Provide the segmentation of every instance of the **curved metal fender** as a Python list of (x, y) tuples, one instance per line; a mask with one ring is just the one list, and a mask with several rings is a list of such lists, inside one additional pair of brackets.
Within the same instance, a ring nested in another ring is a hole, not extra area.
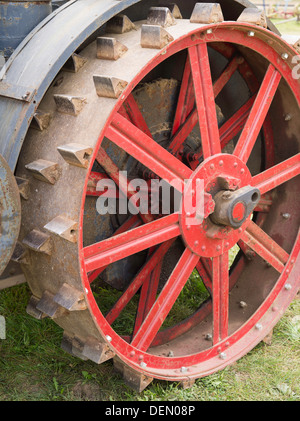
[[(134, 4), (142, 2), (144, 0), (71, 0), (54, 12), (38, 25), (25, 39), (15, 51), (0, 72), (0, 153), (7, 161), (12, 171), (15, 170), (20, 151), (30, 123), (35, 112), (47, 89), (61, 68), (74, 51), (98, 29), (111, 18)], [(251, 5), (248, 0), (232, 0), (238, 10)], [(192, 8), (196, 1), (188, 0), (183, 2), (179, 0), (177, 4), (181, 3)], [(147, 9), (156, 3), (156, 0), (147, 1)], [(223, 3), (225, 3), (228, 10), (227, 0)]]
[(0, 153), (6, 160), (13, 172), (14, 171), (22, 145), (32, 117), (50, 84), (63, 65), (72, 54), (87, 38), (112, 17), (141, 0), (74, 0), (67, 3), (49, 16), (29, 34), (15, 51), (0, 73)]

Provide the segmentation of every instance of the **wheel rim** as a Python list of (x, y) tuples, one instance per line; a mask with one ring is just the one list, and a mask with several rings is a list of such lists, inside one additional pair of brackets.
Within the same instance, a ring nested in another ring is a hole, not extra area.
[[(122, 344), (122, 359), (126, 358), (127, 362), (131, 365), (135, 363), (145, 368), (151, 364), (153, 369), (167, 367), (178, 372), (177, 376), (182, 377), (183, 367), (187, 366), (190, 375), (195, 376), (196, 370), (189, 366), (205, 361), (208, 356), (226, 359), (230, 348), (256, 325), (256, 330), (261, 330), (260, 324), (257, 323), (270, 306), (265, 302), (246, 325), (233, 336), (228, 337), (228, 297), (228, 267), (228, 256), (226, 251), (224, 254), (213, 258), (214, 285), (213, 296), (219, 296), (213, 303), (214, 322), (213, 347), (197, 355), (187, 356), (179, 358), (155, 358), (145, 352), (154, 339), (160, 323), (159, 319), (167, 313), (170, 305), (175, 300), (176, 294), (172, 288), (166, 288), (153, 306), (150, 314), (139, 331), (133, 339), (130, 347), (127, 343)], [(221, 152), (218, 139), (218, 131), (216, 122), (208, 124), (208, 115), (214, 116), (215, 102), (211, 101), (213, 89), (209, 78), (210, 72), (207, 58), (201, 69), (196, 67), (199, 62), (198, 53), (202, 57), (207, 55), (206, 43), (199, 43), (198, 49), (194, 46), (190, 46), (190, 59), (194, 80), (194, 89), (198, 92), (197, 99), (201, 98), (202, 102), (197, 101), (198, 110), (206, 110), (207, 121), (201, 131), (202, 135), (206, 134), (207, 139), (205, 142), (204, 155), (208, 161), (214, 154), (219, 161), (224, 159), (223, 155), (216, 155)], [(291, 256), (263, 234), (256, 224), (250, 222), (250, 228), (241, 236), (242, 228), (234, 241), (241, 239), (248, 245), (255, 238), (256, 245), (251, 247), (258, 252), (281, 273), (286, 265), (285, 270), (272, 294), (267, 302), (272, 303), (287, 278), (285, 273), (290, 271), (295, 258), (294, 251)], [(248, 121), (249, 126), (256, 132), (252, 136), (252, 141), (246, 138), (245, 130), (233, 154), (243, 162), (247, 162), (253, 143), (256, 139), (270, 105), (266, 103), (267, 96), (273, 98), (282, 76), (271, 64), (260, 89), (260, 97), (256, 104), (256, 114), (259, 109), (263, 108), (256, 123), (253, 122), (256, 115), (252, 114), (252, 123)], [(105, 135), (119, 146), (127, 145), (123, 148), (137, 159), (138, 149), (134, 144), (139, 134), (132, 134), (135, 129), (119, 116), (114, 116), (112, 125), (107, 130)], [(202, 245), (202, 250), (198, 249), (198, 256), (192, 253), (188, 246), (174, 272), (174, 279), (178, 282), (175, 289), (180, 288), (198, 262), (200, 257), (213, 257), (209, 252), (206, 256)], [(152, 162), (145, 152), (144, 163), (162, 177), (170, 180), (175, 177), (175, 167), (181, 164), (173, 162), (171, 156), (164, 156), (161, 161), (169, 162), (168, 168), (158, 169), (160, 162)], [(158, 235), (166, 239), (182, 234), (178, 229), (176, 218), (172, 215), (166, 218), (161, 230)], [(277, 252), (272, 256), (262, 251), (264, 239), (270, 245), (276, 246)], [(284, 164), (284, 168), (291, 166), (291, 170), (295, 175), (298, 170), (299, 156)], [(95, 252), (91, 249), (85, 248), (85, 262), (87, 266), (87, 271), (95, 269), (88, 259)], [(249, 184), (258, 185), (263, 193), (268, 192), (269, 187), (263, 188), (258, 180), (268, 175), (258, 175), (256, 179), (248, 180)], [(125, 143), (117, 131), (117, 127), (125, 135), (134, 137), (134, 141)], [(122, 243), (120, 235), (118, 243), (121, 247), (124, 243), (127, 250), (123, 252), (122, 257), (126, 256), (131, 245), (130, 240)], [(179, 177), (185, 180), (189, 175), (187, 169), (182, 167)], [(172, 290), (174, 295), (166, 306), (162, 305)], [(116, 338), (110, 329), (104, 333), (112, 338), (112, 346)], [(133, 241), (144, 236), (136, 228), (137, 236)], [(105, 265), (109, 260), (98, 261), (96, 265)], [(197, 72), (202, 73), (202, 87), (200, 73), (197, 87)], [(159, 240), (155, 239), (151, 244), (160, 244)], [(208, 86), (206, 92), (201, 91), (203, 86)], [(101, 245), (105, 248), (106, 244), (104, 239)], [(115, 251), (111, 249), (110, 260)], [(232, 37), (225, 36), (227, 42)], [(222, 365), (219, 360), (215, 365)], [(158, 150), (161, 155), (165, 152)], [(245, 222), (242, 229), (246, 229)], [(213, 134), (208, 132), (214, 130)], [(153, 233), (157, 230), (155, 226)]]
[[(79, 224), (79, 244), (80, 270), (89, 311), (103, 339), (123, 362), (138, 372), (154, 377), (172, 380), (201, 377), (225, 366), (243, 355), (264, 337), (279, 318), (279, 311), (287, 306), (298, 288), (298, 281), (295, 273), (298, 269), (299, 238), (291, 240), (285, 248), (281, 247), (259, 227), (263, 222), (260, 214), (255, 223), (248, 217), (241, 227), (241, 231), (232, 230), (232, 238), (227, 248), (242, 239), (247, 253), (247, 245), (280, 273), (280, 277), (270, 276), (264, 292), (260, 291), (264, 298), (253, 299), (251, 317), (240, 317), (237, 324), (227, 321), (229, 290), (232, 286), (228, 274), (228, 254), (203, 255), (202, 243), (196, 254), (185, 235), (186, 248), (180, 262), (154, 304), (146, 320), (130, 344), (113, 330), (101, 312), (92, 293), (87, 274), (128, 255), (158, 245), (161, 253), (174, 238), (183, 235), (186, 225), (180, 224), (178, 214), (168, 215), (151, 222), (144, 220), (144, 224), (134, 228), (138, 223), (135, 217), (126, 227), (126, 233), (102, 241), (100, 245), (102, 253), (98, 254), (100, 244), (83, 246), (84, 205), (95, 159), (107, 165), (109, 156), (100, 148), (104, 136), (123, 148), (160, 177), (170, 181), (176, 179), (183, 185), (183, 180), (192, 178), (194, 168), (190, 168), (149, 138), (149, 132), (141, 119), (138, 123), (143, 132), (126, 119), (119, 110), (139, 82), (160, 63), (183, 49), (188, 48), (196, 93), (197, 115), (202, 108), (207, 109), (201, 128), (204, 161), (202, 167), (209, 172), (208, 165), (213, 163), (216, 170), (220, 162), (239, 171), (244, 170), (241, 187), (248, 185), (259, 188), (261, 195), (287, 181), (299, 174), (299, 155), (293, 155), (277, 165), (266, 165), (271, 168), (252, 177), (246, 166), (253, 145), (261, 129), (278, 87), (285, 80), (299, 105), (300, 99), (298, 82), (291, 77), (291, 72), (286, 60), (280, 57), (283, 50), (283, 43), (280, 39), (261, 29), (257, 29), (255, 44), (249, 35), (249, 25), (226, 23), (220, 27), (212, 25), (190, 31), (188, 35), (182, 35), (163, 49), (163, 54), (157, 54), (124, 89), (106, 123), (92, 156), (82, 198), (81, 213)], [(232, 156), (221, 153), (218, 124), (214, 116), (215, 104), (207, 52), (207, 43), (219, 41), (245, 47), (250, 51), (255, 48), (257, 54), (265, 57), (269, 63), (254, 105), (249, 103), (246, 122), (251, 130), (249, 135), (243, 130)], [(207, 345), (198, 353), (192, 343), (203, 331), (194, 332), (198, 325), (171, 341), (174, 357), (163, 356), (170, 345), (160, 341), (156, 347), (148, 349), (160, 327), (159, 314), (164, 317), (176, 299), (178, 291), (183, 285), (201, 257), (212, 257), (213, 282), (211, 286), (214, 297), (212, 307), (214, 320), (210, 322), (214, 328), (213, 337), (213, 346)], [(141, 144), (139, 139), (145, 140), (146, 152), (141, 158)], [(159, 260), (154, 257), (151, 262), (153, 271)], [(199, 51), (204, 58), (200, 66), (198, 57)], [(267, 46), (267, 40), (272, 40), (274, 47)], [(218, 169), (211, 181), (221, 174)], [(221, 250), (227, 241), (220, 240)], [(208, 81), (204, 90), (201, 81)], [(152, 146), (155, 151), (155, 156), (150, 151)], [(160, 246), (162, 237), (165, 243)], [(114, 172), (111, 167), (110, 176)], [(238, 272), (235, 277), (240, 278)]]

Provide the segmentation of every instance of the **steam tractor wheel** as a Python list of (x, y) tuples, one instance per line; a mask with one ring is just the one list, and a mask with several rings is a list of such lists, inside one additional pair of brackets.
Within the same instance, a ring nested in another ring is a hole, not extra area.
[[(21, 240), (29, 251), (22, 267), (33, 294), (27, 310), (38, 317), (50, 316), (64, 329), (62, 348), (79, 357), (101, 363), (112, 358), (116, 366), (130, 385), (141, 391), (155, 378), (191, 384), (195, 379), (222, 369), (244, 355), (266, 336), (280, 318), (299, 288), (299, 185), (295, 179), (299, 173), (300, 83), (293, 75), (292, 58), (296, 52), (278, 36), (264, 28), (243, 21), (242, 17), (236, 22), (224, 22), (220, 7), (197, 4), (190, 20), (181, 19), (177, 9), (172, 16), (168, 8), (151, 8), (147, 21), (132, 22), (124, 15), (112, 19), (106, 26), (106, 31), (79, 52), (77, 58), (81, 68), (76, 73), (60, 72), (39, 106), (38, 130), (29, 129), (17, 167), (17, 176), (30, 179), (31, 194), (22, 207)], [(151, 209), (149, 199), (156, 195), (156, 201)], [(167, 200), (164, 190), (172, 184)]]

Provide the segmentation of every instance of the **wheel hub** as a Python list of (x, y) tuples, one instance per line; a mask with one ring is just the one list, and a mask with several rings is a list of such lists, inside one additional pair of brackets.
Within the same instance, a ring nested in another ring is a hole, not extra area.
[[(216, 257), (228, 250), (238, 241), (249, 222), (251, 213), (259, 200), (260, 194), (258, 189), (251, 187), (251, 174), (245, 163), (235, 156), (227, 154), (219, 154), (204, 161), (193, 174), (187, 185), (182, 202), (182, 211), (179, 220), (182, 235), (187, 246), (196, 254), (203, 257)], [(197, 196), (199, 187), (204, 189), (205, 194), (202, 212), (199, 203), (193, 207), (193, 196)], [(214, 207), (210, 204), (213, 198)], [(206, 210), (210, 206), (210, 213)], [(202, 179), (204, 184), (200, 184)]]
[(218, 225), (229, 226), (235, 229), (239, 229), (258, 203), (261, 196), (259, 190), (250, 186), (246, 186), (233, 192), (229, 190), (222, 190), (214, 196), (215, 204), (215, 209), (211, 217), (213, 222)]

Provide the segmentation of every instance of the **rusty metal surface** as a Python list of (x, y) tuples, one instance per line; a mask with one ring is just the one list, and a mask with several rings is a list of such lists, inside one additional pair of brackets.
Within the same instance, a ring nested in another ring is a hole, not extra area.
[[(10, 98), (0, 98), (0, 112), (3, 117), (0, 123), (0, 152), (8, 162), (12, 170), (14, 170), (27, 130), (35, 112), (47, 89), (63, 65), (78, 48), (87, 39), (113, 16), (128, 8), (128, 16), (133, 16), (135, 20), (147, 17), (148, 7), (159, 5), (159, 0), (147, 1), (147, 8), (142, 0), (125, 0), (121, 2), (114, 0), (72, 0), (65, 4), (55, 11), (33, 30), (19, 46), (0, 72), (0, 92), (2, 83), (24, 86), (31, 90), (36, 90), (36, 95), (29, 104), (17, 104)], [(225, 19), (235, 20), (245, 7), (252, 6), (248, 0), (222, 0), (221, 3)], [(190, 16), (196, 2), (195, 0), (179, 0), (177, 3), (185, 18)], [(277, 32), (274, 26), (269, 23), (270, 29)], [(40, 49), (41, 43), (46, 48)], [(27, 63), (26, 67), (22, 66), (25, 61)], [(56, 37), (52, 38), (55, 32)]]
[(0, 154), (0, 275), (2, 274), (12, 255), (18, 238), (21, 219), (21, 207), (19, 190), (14, 177), (8, 165)]

